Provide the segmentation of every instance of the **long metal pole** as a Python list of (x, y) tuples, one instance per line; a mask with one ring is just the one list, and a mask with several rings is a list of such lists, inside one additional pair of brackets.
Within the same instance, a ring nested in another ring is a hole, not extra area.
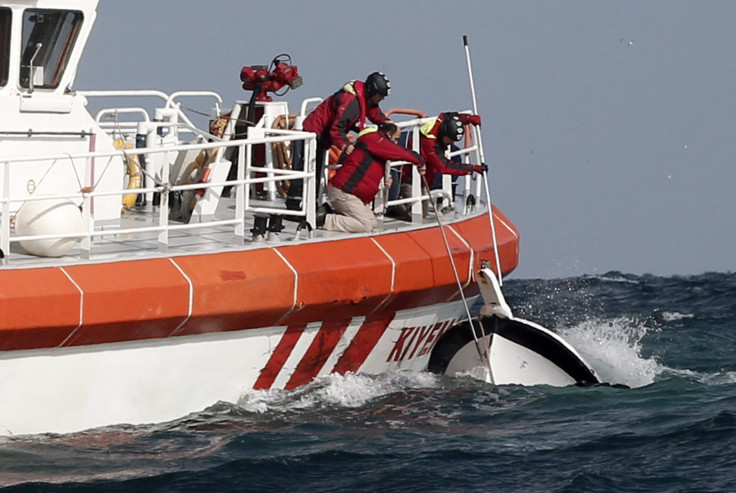
[[(465, 296), (457, 268), (441, 217), (431, 193), (429, 185), (424, 174), (420, 174), (424, 190), (429, 197), (429, 202), (432, 208), (439, 226), (452, 268), (459, 291), (460, 296), (465, 309), (471, 332), (473, 336), (478, 354), (481, 362), (485, 362), (487, 371), (487, 381), (492, 384), (495, 383), (493, 377), (490, 361), (490, 343), (486, 345), (484, 356), (475, 328), (469, 305)], [(481, 322), (479, 322), (481, 337), (485, 334)]]
[[(501, 266), (499, 254), (497, 238), (495, 228), (495, 222), (493, 214), (491, 196), (487, 171), (483, 171), (483, 179), (485, 191), (488, 203), (488, 210), (495, 257), (496, 261), (496, 272), (500, 287), (503, 284)], [(466, 56), (472, 101), (474, 114), (478, 116), (478, 111), (474, 80), (470, 55), (469, 46), (467, 35), (463, 35), (463, 40)], [(479, 127), (476, 132), (479, 155), (482, 165), (485, 164), (484, 150), (482, 142), (482, 134)]]

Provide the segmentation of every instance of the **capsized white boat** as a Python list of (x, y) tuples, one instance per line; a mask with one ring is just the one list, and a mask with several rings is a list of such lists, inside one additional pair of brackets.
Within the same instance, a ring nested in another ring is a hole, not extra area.
[[(471, 372), (479, 366), (489, 382), (562, 385), (598, 382), (594, 370), (557, 335), (512, 316), (495, 281), (517, 267), (519, 231), (490, 201), (484, 180), (445, 178), (442, 187), (428, 194), (415, 175), (412, 199), (394, 199), (381, 192), (374, 204), (380, 227), (370, 234), (336, 234), (315, 228), (315, 200), (302, 200), (303, 209), (287, 212), (282, 192), (292, 181), (303, 181), (303, 198), (322, 196), (330, 170), (319, 183), (314, 176), (316, 136), (300, 130), (302, 120), (321, 99), (308, 98), (293, 115), (284, 101), (272, 101), (269, 93), (299, 85), (298, 69), (286, 58), (277, 58), (271, 66), (246, 69), (268, 83), (253, 87), (253, 95), (226, 108), (219, 94), (203, 90), (168, 94), (157, 90), (77, 91), (72, 89), (78, 64), (96, 16), (97, 0), (16, 0), (0, 2), (0, 405), (0, 431), (9, 434), (76, 431), (110, 424), (162, 422), (204, 409), (219, 400), (234, 402), (247, 389), (293, 389), (327, 373), (413, 371)], [(197, 127), (183, 100), (212, 105), (212, 122)], [(479, 162), (479, 133), (471, 127), (466, 147), (455, 152), (458, 158)], [(426, 117), (408, 115), (398, 123), (413, 144)], [(291, 149), (295, 142), (304, 142), (306, 171), (290, 169)], [(411, 222), (382, 216), (387, 207), (401, 203), (411, 208)], [(483, 292), (486, 305), (480, 319), (468, 320), (469, 310)], [(101, 99), (115, 104), (92, 115), (87, 106)], [(425, 218), (421, 202), (431, 204)]]

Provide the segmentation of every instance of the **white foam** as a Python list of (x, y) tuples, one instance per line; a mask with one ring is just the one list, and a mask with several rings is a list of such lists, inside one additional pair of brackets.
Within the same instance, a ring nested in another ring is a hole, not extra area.
[(594, 278), (602, 281), (614, 283), (637, 284), (641, 281), (634, 279), (629, 279), (623, 276), (609, 277), (600, 275), (598, 276), (591, 276)]
[(711, 385), (718, 385), (731, 384), (736, 383), (736, 372), (732, 371), (726, 371), (728, 372), (710, 374), (701, 376), (698, 380), (703, 383)]
[(641, 354), (641, 341), (649, 329), (626, 318), (619, 318), (611, 320), (587, 320), (573, 327), (559, 330), (561, 334), (596, 371), (603, 382), (623, 384), (633, 387), (641, 387), (653, 383), (656, 377), (663, 371), (664, 367), (658, 363), (654, 357), (645, 358)]
[(398, 372), (377, 376), (349, 373), (343, 375), (333, 374), (317, 379), (310, 384), (291, 391), (275, 390), (248, 390), (243, 393), (236, 404), (248, 412), (265, 413), (273, 409), (286, 410), (300, 410), (327, 406), (345, 408), (361, 407), (371, 400), (408, 389), (431, 388), (438, 386), (438, 376), (425, 372)]
[(663, 318), (666, 322), (678, 321), (678, 320), (694, 318), (694, 314), (685, 314), (677, 312), (668, 312), (666, 311), (661, 313)]
[(694, 381), (707, 385), (726, 385), (736, 383), (736, 372), (732, 371), (728, 371), (712, 373), (703, 373), (690, 370), (676, 369), (668, 369), (667, 372), (675, 376)]

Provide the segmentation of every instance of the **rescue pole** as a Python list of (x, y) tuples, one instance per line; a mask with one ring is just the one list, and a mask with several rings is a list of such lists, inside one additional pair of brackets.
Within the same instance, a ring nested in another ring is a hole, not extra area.
[[(483, 177), (484, 186), (488, 204), (488, 211), (496, 263), (496, 273), (500, 287), (503, 285), (502, 274), (496, 233), (495, 228), (495, 221), (493, 215), (492, 204), (489, 184), (487, 171), (483, 170)], [(474, 81), (467, 35), (463, 35), (463, 40), (468, 70), (473, 109), (473, 114), (478, 115), (478, 109)], [(480, 128), (476, 128), (476, 132), (478, 149), (481, 165), (485, 165), (485, 159)]]
[[(432, 197), (429, 185), (424, 174), (420, 174), (424, 189), (428, 197), (439, 226), (452, 268), (459, 291), (466, 313), (467, 318), (480, 360), (485, 362), (486, 366), (486, 380), (488, 383), (495, 384), (492, 372), (490, 360), (490, 342), (485, 348), (485, 356), (478, 337), (476, 333), (475, 327), (468, 303), (463, 291), (462, 283), (460, 279), (456, 264), (447, 237), (444, 226), (435, 202)], [(479, 327), (483, 337), (484, 333), (482, 326)]]

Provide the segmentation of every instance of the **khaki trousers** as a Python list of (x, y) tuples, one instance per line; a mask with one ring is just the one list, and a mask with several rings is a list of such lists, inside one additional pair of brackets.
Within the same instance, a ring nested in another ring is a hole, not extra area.
[(335, 213), (326, 215), (323, 229), (330, 231), (352, 232), (354, 233), (371, 231), (376, 228), (377, 222), (371, 209), (356, 196), (345, 192), (336, 187), (330, 187), (328, 190), (328, 200)]

